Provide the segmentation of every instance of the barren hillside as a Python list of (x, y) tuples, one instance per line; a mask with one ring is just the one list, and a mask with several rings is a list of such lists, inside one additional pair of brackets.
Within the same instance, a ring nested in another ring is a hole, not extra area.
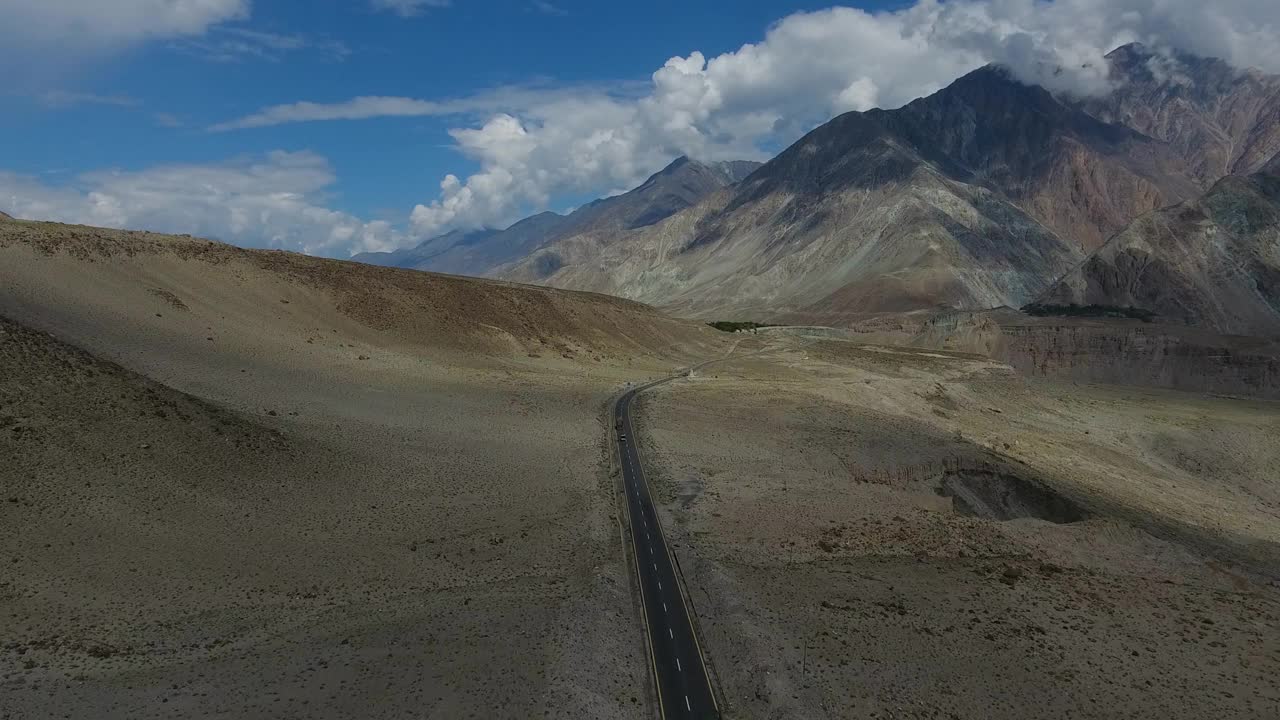
[(646, 706), (643, 645), (618, 536), (602, 417), (607, 397), (625, 382), (661, 376), (688, 357), (724, 353), (729, 343), (712, 329), (668, 319), (632, 301), (228, 247), (200, 240), (46, 224), (0, 223), (0, 404), (0, 610), (8, 628), (0, 645), (0, 696), (9, 717), (354, 717), (414, 714), (524, 718), (533, 715), (643, 717)]

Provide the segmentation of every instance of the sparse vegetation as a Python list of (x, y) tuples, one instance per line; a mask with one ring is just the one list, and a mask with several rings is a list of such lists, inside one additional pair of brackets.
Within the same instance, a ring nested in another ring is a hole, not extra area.
[(754, 331), (759, 328), (770, 327), (775, 327), (778, 325), (752, 322), (726, 321), (717, 321), (706, 323), (710, 326), (724, 332)]
[(1108, 317), (1136, 319), (1149, 323), (1154, 321), (1157, 316), (1155, 312), (1146, 309), (1134, 307), (1091, 304), (1082, 306), (1074, 303), (1065, 305), (1033, 303), (1023, 307), (1021, 312), (1038, 317), (1056, 316), (1069, 317)]

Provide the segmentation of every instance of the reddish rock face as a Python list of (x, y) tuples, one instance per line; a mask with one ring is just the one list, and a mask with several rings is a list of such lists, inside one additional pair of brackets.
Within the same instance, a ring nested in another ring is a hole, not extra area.
[(1280, 77), (1267, 75), (1255, 70), (1240, 70), (1216, 58), (1203, 58), (1179, 52), (1171, 54), (1154, 52), (1134, 43), (1113, 51), (1108, 57), (1116, 90), (1107, 96), (1080, 102), (1080, 108), (1102, 120), (1124, 125), (1169, 144), (1184, 161), (1187, 172), (1206, 188), (1227, 174), (1253, 174), (1280, 151)]
[(1155, 312), (1161, 321), (1191, 325), (1229, 334), (1280, 337), (1280, 177), (1265, 171), (1247, 177), (1233, 176), (1222, 179), (1202, 198), (1160, 210), (1138, 219), (1050, 289), (1041, 301), (1056, 304), (1092, 304), (1143, 308)]

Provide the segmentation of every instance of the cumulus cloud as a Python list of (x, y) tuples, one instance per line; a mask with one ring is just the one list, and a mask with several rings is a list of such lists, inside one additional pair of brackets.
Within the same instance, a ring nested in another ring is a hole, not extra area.
[(385, 250), (399, 245), (404, 239), (388, 222), (366, 222), (352, 215), (323, 207), (323, 193), (337, 180), (328, 162), (316, 153), (275, 151), (264, 156), (211, 165), (169, 165), (133, 172), (109, 171), (86, 173), (68, 185), (53, 185), (36, 178), (0, 172), (0, 208), (16, 217), (120, 228), (136, 228), (211, 237), (246, 246), (279, 248), (320, 255), (345, 256), (355, 252)]
[(450, 131), (461, 151), (481, 164), (480, 171), (464, 180), (449, 174), (441, 183), (438, 198), (413, 209), (414, 233), (425, 236), (450, 229), (499, 224), (511, 220), (521, 206), (542, 205), (554, 194), (632, 186), (680, 153), (703, 159), (759, 158), (843, 111), (896, 107), (935, 91), (966, 72), (991, 62), (1006, 65), (1024, 82), (1041, 84), (1059, 94), (1081, 96), (1107, 91), (1111, 82), (1103, 55), (1124, 43), (1140, 41), (1157, 48), (1176, 48), (1280, 73), (1280, 3), (1268, 0), (921, 0), (896, 11), (873, 12), (841, 7), (789, 16), (770, 27), (763, 40), (709, 59), (699, 52), (670, 59), (652, 75), (646, 94), (632, 99), (587, 92), (493, 115), (470, 127)]

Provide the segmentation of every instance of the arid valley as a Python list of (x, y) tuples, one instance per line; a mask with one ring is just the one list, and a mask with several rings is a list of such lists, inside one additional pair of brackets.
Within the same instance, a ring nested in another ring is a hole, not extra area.
[(575, 0), (0, 0), (0, 683), (0, 720), (1029, 720), (1277, 720), (1280, 707), (1280, 2), (1256, 0), (811, 0), (602, 2)]
[(1280, 416), (1273, 401), (1025, 376), (986, 355), (863, 342), (784, 329), (728, 334), (611, 298), (231, 248), (187, 238), (6, 221), (0, 227), (5, 317), (3, 340), (4, 501), (3, 670), (7, 717), (345, 717), (372, 706), (384, 717), (648, 716), (650, 704), (639, 607), (633, 599), (606, 414), (609, 398), (626, 383), (657, 378), (700, 359), (730, 358), (642, 396), (637, 432), (724, 703), (734, 717), (1022, 717), (1031, 701), (1040, 717), (1264, 717), (1277, 706), (1280, 548)]

